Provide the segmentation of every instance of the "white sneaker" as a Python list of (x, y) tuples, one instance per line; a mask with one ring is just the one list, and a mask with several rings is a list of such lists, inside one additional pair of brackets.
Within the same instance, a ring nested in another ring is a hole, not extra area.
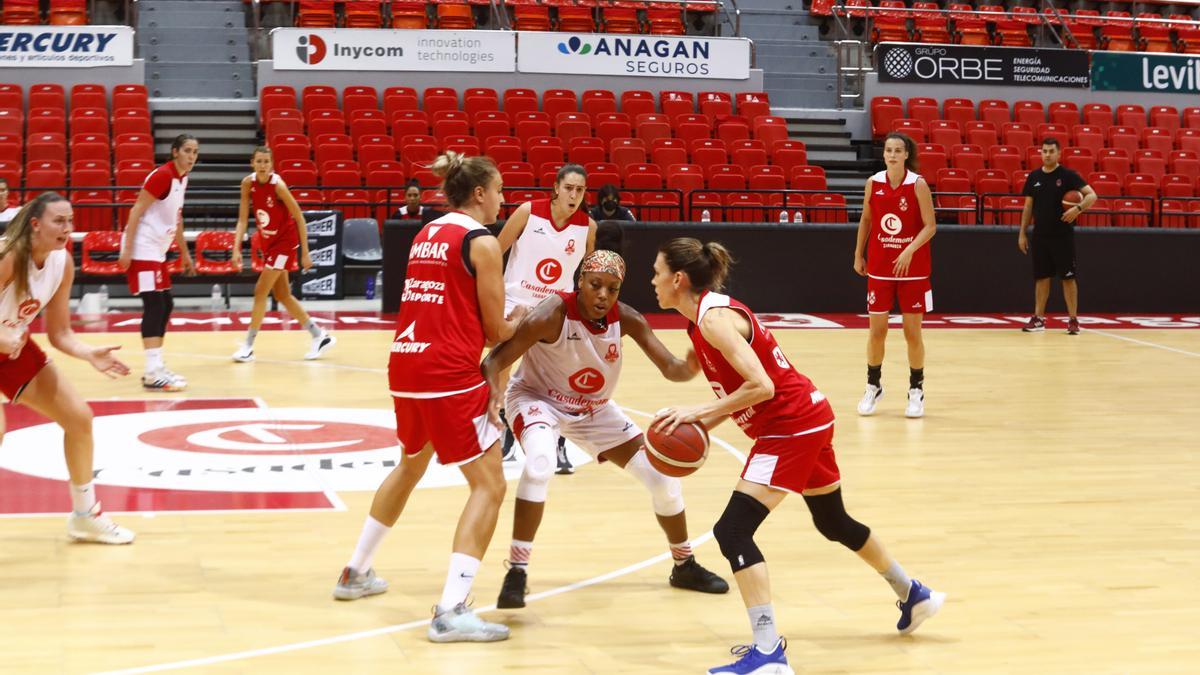
[(439, 608), (435, 607), (435, 615), (427, 632), (428, 639), (433, 642), (441, 643), (454, 642), (489, 642), (505, 640), (510, 636), (509, 628), (502, 624), (487, 622), (481, 619), (464, 603), (460, 603), (452, 609), (436, 613)]
[(315, 360), (325, 353), (329, 349), (336, 344), (337, 340), (334, 336), (326, 332), (320, 336), (313, 338), (310, 350), (303, 356), (307, 360)]
[(388, 590), (388, 583), (383, 579), (377, 576), (373, 568), (363, 572), (358, 572), (349, 567), (344, 567), (333, 592), (333, 598), (340, 600), (354, 600), (369, 596), (383, 593)]
[(242, 344), (232, 356), (232, 359), (236, 362), (240, 362), (245, 363), (255, 361), (253, 346), (246, 344)]
[(80, 515), (73, 513), (67, 518), (68, 534), (75, 541), (120, 545), (132, 543), (135, 537), (133, 532), (116, 524), (107, 516), (103, 514), (100, 503), (96, 503), (87, 515)]
[(164, 368), (145, 373), (142, 380), (144, 389), (153, 391), (176, 392), (186, 390), (187, 382), (183, 378), (172, 372)]
[(883, 391), (881, 387), (875, 385), (867, 384), (862, 398), (858, 404), (857, 410), (860, 415), (867, 416), (871, 415), (875, 412), (877, 404), (883, 398)]
[(918, 418), (923, 417), (924, 412), (923, 389), (919, 388), (913, 388), (908, 391), (908, 400), (905, 412), (906, 417), (911, 418)]

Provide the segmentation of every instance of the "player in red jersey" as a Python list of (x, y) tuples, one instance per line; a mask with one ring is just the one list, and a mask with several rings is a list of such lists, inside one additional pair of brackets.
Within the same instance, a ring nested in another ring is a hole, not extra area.
[(315, 323), (292, 294), (288, 272), (299, 267), (306, 271), (312, 267), (307, 238), (307, 226), (301, 210), (283, 179), (273, 171), (272, 151), (264, 146), (259, 146), (252, 153), (252, 173), (241, 181), (241, 193), (232, 260), (240, 269), (242, 261), (241, 246), (248, 225), (249, 211), (252, 206), (266, 264), (255, 286), (251, 321), (244, 343), (233, 355), (234, 362), (249, 362), (254, 360), (254, 342), (265, 316), (267, 297), (270, 293), (312, 337), (311, 346), (304, 359), (315, 360), (336, 343), (336, 338)]
[(790, 493), (802, 494), (820, 534), (849, 548), (884, 577), (898, 597), (902, 616), (896, 628), (906, 635), (938, 611), (945, 597), (910, 579), (866, 526), (854, 520), (844, 509), (837, 464), (832, 444), (834, 416), (831, 406), (810, 380), (794, 369), (772, 335), (745, 305), (720, 293), (732, 262), (729, 252), (718, 243), (678, 237), (661, 246), (654, 265), (653, 285), (660, 307), (677, 311), (690, 320), (688, 333), (699, 361), (718, 399), (703, 405), (669, 407), (657, 412), (654, 427), (669, 433), (680, 423), (699, 422), (711, 429), (728, 415), (755, 441), (732, 497), (713, 530), (723, 555), (729, 560), (750, 619), (755, 644), (733, 650), (742, 657), (733, 664), (712, 669), (709, 673), (747, 673), (756, 672), (791, 673), (776, 626), (764, 558), (754, 541), (754, 534), (766, 517)]
[(356, 549), (334, 589), (334, 598), (350, 600), (387, 591), (387, 583), (375, 575), (370, 563), (384, 535), (395, 524), (435, 452), (441, 464), (458, 466), (470, 487), (470, 496), (458, 522), (446, 582), (427, 635), (434, 642), (504, 640), (510, 635), (507, 626), (481, 621), (465, 603), (483, 555), (494, 532), (506, 485), (501, 467), (498, 409), (503, 392), (490, 391), (480, 372), (479, 357), (486, 343), (508, 340), (525, 311), (522, 307), (505, 319), (500, 244), (482, 223), (495, 222), (503, 199), (501, 177), (491, 159), (448, 152), (433, 162), (432, 170), (439, 176), (452, 211), (424, 226), (412, 243), (398, 320), (389, 363), (389, 382), (403, 455), (399, 466), (385, 479), (376, 494)]
[(165, 334), (174, 305), (166, 256), (173, 242), (178, 247), (184, 272), (193, 275), (195, 270), (184, 236), (182, 212), (189, 174), (198, 159), (199, 147), (198, 140), (190, 134), (180, 134), (172, 142), (170, 160), (157, 168), (148, 175), (131, 210), (123, 237), (118, 262), (121, 269), (126, 271), (128, 284), (132, 294), (141, 298), (143, 309), (141, 332), (145, 356), (144, 388), (153, 391), (183, 391), (187, 385), (186, 379), (166, 368), (162, 353)]
[[(72, 512), (68, 519), (68, 534), (74, 540), (110, 544), (130, 544), (135, 538), (134, 533), (115, 524), (100, 508), (93, 483), (93, 418), (90, 408), (63, 373), (49, 359), (37, 343), (29, 339), (29, 326), (44, 309), (46, 334), (51, 345), (63, 353), (85, 361), (109, 377), (127, 376), (130, 369), (113, 355), (119, 346), (90, 346), (79, 341), (71, 328), (70, 297), (75, 267), (67, 249), (73, 224), (73, 212), (69, 201), (57, 193), (44, 192), (23, 207), (8, 226), (0, 254), (0, 390), (12, 404), (23, 404), (58, 424), (63, 429), (63, 451), (67, 465)], [(4, 414), (0, 409), (0, 438), (4, 430)], [(31, 448), (43, 453), (50, 448)]]
[(934, 309), (930, 282), (931, 262), (929, 242), (936, 232), (936, 219), (930, 188), (924, 179), (916, 173), (917, 151), (914, 141), (906, 135), (894, 132), (885, 136), (884, 151), (885, 171), (878, 172), (866, 182), (863, 211), (859, 225), (853, 265), (857, 273), (868, 278), (869, 339), (867, 347), (868, 379), (865, 391), (857, 409), (860, 415), (872, 415), (882, 395), (881, 376), (890, 311), (898, 299), (901, 312), (910, 368), (910, 383), (905, 414), (911, 418), (922, 417), (924, 412), (924, 373), (925, 351), (921, 327), (924, 314)]

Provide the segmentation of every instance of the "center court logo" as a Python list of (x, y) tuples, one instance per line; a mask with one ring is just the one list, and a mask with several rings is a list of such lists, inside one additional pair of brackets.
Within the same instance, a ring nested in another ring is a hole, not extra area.
[(320, 37), (314, 34), (300, 36), (296, 50), (299, 60), (308, 65), (315, 65), (321, 62), (325, 57), (327, 53), (327, 49), (325, 41)]

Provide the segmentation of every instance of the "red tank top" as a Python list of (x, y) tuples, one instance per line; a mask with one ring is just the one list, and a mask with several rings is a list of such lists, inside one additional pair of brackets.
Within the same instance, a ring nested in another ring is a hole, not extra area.
[[(762, 326), (749, 308), (728, 296), (706, 291), (701, 297), (697, 321), (701, 321), (708, 310), (717, 307), (727, 307), (741, 312), (749, 319), (752, 331), (750, 345), (773, 383), (775, 392), (772, 399), (732, 413), (731, 417), (748, 436), (753, 438), (794, 436), (829, 426), (834, 422), (833, 410), (823, 395), (808, 378), (798, 372), (789, 362), (769, 330)], [(741, 387), (746, 381), (728, 362), (720, 351), (705, 340), (697, 324), (688, 325), (688, 333), (709, 383), (716, 395), (721, 399)]]
[(260, 183), (252, 173), (249, 177), (251, 182), (251, 205), (253, 209), (256, 225), (264, 246), (278, 247), (294, 242), (293, 245), (298, 246), (299, 240), (296, 224), (285, 204), (279, 199), (276, 190), (281, 178), (273, 172), (267, 183)]
[(895, 260), (924, 227), (915, 191), (915, 185), (920, 176), (911, 172), (906, 172), (904, 179), (898, 187), (892, 189), (885, 170), (871, 177), (871, 190), (869, 201), (872, 217), (867, 250), (867, 272), (870, 277), (880, 279), (921, 279), (930, 277), (931, 260), (929, 243), (925, 244), (914, 253), (908, 272), (904, 277), (896, 277), (894, 270)]
[(407, 272), (389, 364), (389, 384), (393, 397), (434, 398), (468, 391), (484, 384), (479, 365), (485, 341), (478, 301), (475, 273), (469, 262), (469, 240), (479, 236), (492, 236), (486, 228), (469, 216), (455, 211), (428, 223), (413, 240), (409, 255)]

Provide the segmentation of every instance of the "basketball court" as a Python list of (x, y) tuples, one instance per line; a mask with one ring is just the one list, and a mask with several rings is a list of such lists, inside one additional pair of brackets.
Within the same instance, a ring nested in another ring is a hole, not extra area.
[[(443, 582), (452, 529), (467, 492), (457, 471), (434, 466), (375, 560), (391, 591), (351, 603), (334, 602), (329, 593), (357, 538), (375, 486), (397, 459), (385, 365), (392, 333), (385, 320), (334, 323), (339, 342), (323, 361), (301, 361), (308, 335), (298, 328), (261, 333), (253, 365), (230, 362), (241, 323), (200, 320), (172, 327), (165, 344), (170, 363), (191, 382), (186, 396), (143, 394), (136, 375), (111, 383), (79, 361), (51, 354), (96, 408), (98, 492), (106, 510), (139, 535), (134, 546), (71, 545), (63, 528), (67, 502), (59, 435), (23, 409), (6, 406), (7, 432), (0, 455), (0, 650), (4, 672), (384, 672), (695, 673), (730, 660), (727, 648), (745, 639), (745, 611), (737, 595), (705, 596), (669, 588), (667, 548), (642, 487), (617, 469), (588, 462), (576, 448), (577, 473), (555, 477), (530, 566), (529, 606), (519, 611), (491, 611), (504, 572), (518, 464), (505, 464), (510, 490), (475, 589), (475, 607), (513, 627), (512, 640), (495, 644), (431, 645), (423, 632)], [(772, 574), (774, 601), (792, 665), (803, 672), (1183, 672), (1200, 660), (1200, 527), (1193, 520), (1200, 477), (1195, 451), (1200, 429), (1190, 391), (1200, 374), (1200, 318), (1147, 319), (1089, 323), (1080, 337), (1067, 337), (1056, 320), (1045, 334), (1022, 334), (1013, 323), (970, 322), (930, 315), (926, 418), (905, 420), (906, 359), (899, 330), (889, 338), (879, 413), (862, 419), (854, 411), (864, 383), (864, 328), (788, 328), (825, 323), (775, 316), (776, 335), (793, 363), (816, 382), (839, 414), (835, 441), (849, 511), (872, 528), (913, 576), (950, 595), (941, 613), (909, 638), (896, 635), (894, 597), (886, 583), (853, 555), (817, 535), (800, 498), (787, 499), (758, 535)], [(730, 578), (709, 531), (726, 502), (750, 443), (732, 423), (717, 427), (707, 464), (683, 483), (698, 560)], [(705, 401), (712, 394), (702, 378), (683, 385), (665, 382), (639, 350), (629, 350), (617, 399), (639, 423), (663, 405)], [(141, 365), (138, 334), (115, 320), (84, 340), (119, 344), (136, 373)], [(677, 355), (687, 347), (683, 330), (659, 331)]]

